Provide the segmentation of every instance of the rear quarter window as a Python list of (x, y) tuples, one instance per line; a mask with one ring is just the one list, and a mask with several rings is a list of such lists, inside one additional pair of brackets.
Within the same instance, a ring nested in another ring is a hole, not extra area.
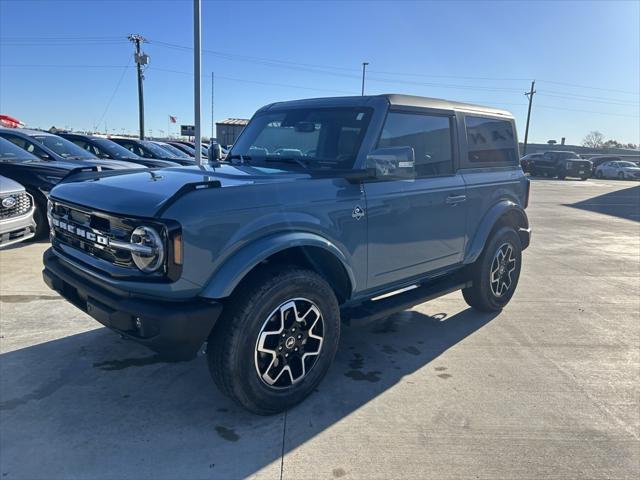
[(468, 161), (472, 166), (493, 165), (514, 165), (518, 163), (518, 153), (515, 132), (511, 121), (487, 117), (475, 116), (465, 116), (465, 123), (468, 151)]

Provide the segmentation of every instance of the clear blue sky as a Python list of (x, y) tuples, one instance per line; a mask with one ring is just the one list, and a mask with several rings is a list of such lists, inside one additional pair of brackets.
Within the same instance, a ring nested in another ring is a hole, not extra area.
[[(215, 72), (215, 119), (250, 116), (258, 107), (273, 101), (308, 97), (359, 94), (361, 61), (369, 61), (367, 93), (406, 93), (500, 106), (516, 114), (521, 140), (525, 134), (526, 104), (525, 92), (534, 78), (538, 92), (534, 100), (530, 140), (539, 142), (566, 137), (568, 143), (578, 143), (593, 129), (619, 141), (640, 143), (640, 2), (397, 2), (203, 1), (203, 8), (203, 110), (204, 130), (210, 132), (211, 71)], [(136, 84), (128, 33), (140, 33), (150, 41), (143, 49), (152, 57), (145, 82), (147, 128), (158, 134), (167, 128), (168, 114), (177, 115), (179, 124), (193, 122), (192, 61), (192, 46), (192, 0), (0, 0), (0, 112), (18, 117), (32, 126), (91, 129), (100, 121), (99, 129), (116, 132), (137, 130)]]

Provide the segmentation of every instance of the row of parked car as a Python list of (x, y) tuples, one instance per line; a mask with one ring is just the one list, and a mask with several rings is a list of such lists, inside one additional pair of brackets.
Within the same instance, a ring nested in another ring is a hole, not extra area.
[[(195, 165), (195, 146), (189, 142), (174, 140), (164, 142), (123, 137), (106, 137), (73, 133), (52, 134), (44, 131), (21, 128), (0, 128), (0, 247), (31, 238), (42, 238), (47, 235), (48, 227), (46, 216), (47, 197), (50, 190), (65, 177), (92, 169), (109, 170), (159, 168)], [(202, 158), (207, 158), (207, 145), (203, 145)]]
[(521, 158), (521, 166), (523, 170), (533, 176), (542, 176), (563, 179), (571, 176), (585, 180), (591, 177), (601, 178), (632, 179), (640, 180), (640, 161), (631, 156), (598, 155), (585, 159), (571, 151), (549, 151), (542, 153), (532, 153)]

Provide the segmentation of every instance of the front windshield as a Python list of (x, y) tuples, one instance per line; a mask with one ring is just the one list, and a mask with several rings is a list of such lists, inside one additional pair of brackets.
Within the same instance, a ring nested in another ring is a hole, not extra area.
[(187, 158), (187, 159), (191, 158), (189, 155), (177, 148), (172, 145), (164, 143), (162, 143), (158, 145), (174, 155), (175, 156), (181, 158)]
[(94, 159), (98, 157), (71, 142), (63, 138), (53, 135), (42, 135), (40, 136), (34, 136), (34, 138), (62, 157), (70, 159)]
[(93, 142), (98, 145), (100, 149), (105, 151), (111, 158), (118, 159), (134, 159), (138, 157), (136, 154), (130, 151), (118, 144), (110, 140), (102, 138), (93, 138)]
[(0, 162), (5, 162), (10, 163), (21, 162), (31, 160), (38, 160), (37, 157), (17, 146), (11, 142), (1, 137), (0, 138)]
[(306, 168), (347, 169), (352, 168), (371, 117), (371, 108), (354, 107), (346, 108), (301, 108), (260, 113), (251, 120), (233, 147), (227, 160), (241, 159), (253, 162), (271, 162)]
[(170, 152), (156, 144), (149, 141), (140, 141), (146, 149), (152, 153), (155, 158), (175, 158), (177, 157)]

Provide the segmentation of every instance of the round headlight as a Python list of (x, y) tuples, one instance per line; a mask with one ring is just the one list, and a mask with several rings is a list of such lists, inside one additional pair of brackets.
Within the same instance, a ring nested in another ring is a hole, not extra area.
[(150, 273), (155, 271), (162, 266), (164, 259), (164, 250), (162, 238), (152, 227), (140, 226), (133, 231), (130, 241), (134, 246), (138, 245), (145, 248), (132, 249), (131, 253), (133, 261), (138, 268), (143, 272)]

